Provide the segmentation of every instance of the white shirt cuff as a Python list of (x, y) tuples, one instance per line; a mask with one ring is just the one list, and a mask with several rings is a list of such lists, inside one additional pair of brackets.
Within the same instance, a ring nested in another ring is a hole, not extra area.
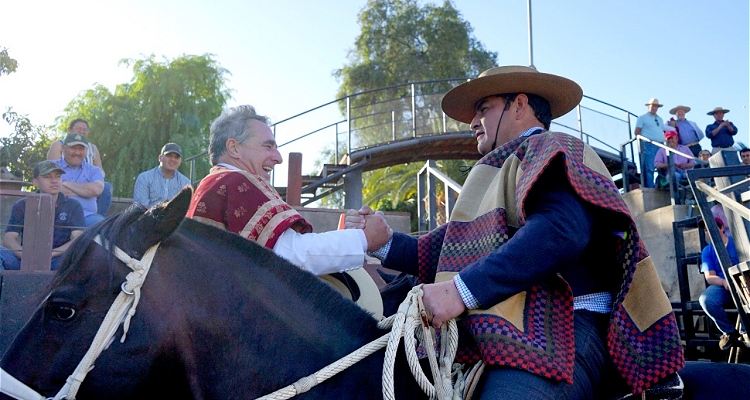
[(456, 287), (467, 309), (475, 309), (479, 308), (479, 303), (475, 296), (473, 295), (463, 281), (459, 274), (454, 276), (453, 280)]

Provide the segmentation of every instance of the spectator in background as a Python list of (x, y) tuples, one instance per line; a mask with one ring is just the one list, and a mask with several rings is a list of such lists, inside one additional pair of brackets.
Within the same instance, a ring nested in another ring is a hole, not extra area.
[[(731, 322), (724, 308), (725, 306), (734, 307), (728, 283), (722, 269), (713, 243), (709, 243), (702, 251), (701, 271), (704, 275), (708, 286), (699, 299), (701, 306), (723, 334), (720, 340), (719, 346), (723, 351), (741, 343), (742, 334), (735, 329), (735, 324)], [(733, 240), (724, 233), (724, 222), (718, 218), (714, 218), (718, 227), (723, 246), (725, 246), (732, 264), (737, 265), (739, 261), (736, 249)], [(699, 229), (705, 229), (708, 236), (708, 230), (703, 219), (699, 223)]]
[[(671, 153), (673, 158), (674, 166), (674, 174), (671, 179), (672, 185), (676, 190), (679, 181), (687, 179), (686, 171), (695, 166), (695, 161), (678, 153)], [(674, 149), (690, 156), (691, 152), (687, 146), (678, 144), (679, 136), (677, 132), (670, 127), (666, 127), (670, 129), (664, 132), (664, 136), (667, 147)], [(659, 171), (659, 175), (663, 177), (668, 177), (669, 168), (667, 151), (663, 148), (659, 148), (653, 162), (655, 168)]]
[(80, 202), (83, 208), (86, 227), (104, 220), (104, 216), (97, 213), (97, 197), (103, 192), (104, 184), (102, 170), (84, 161), (88, 146), (88, 142), (84, 134), (70, 133), (64, 138), (62, 149), (63, 157), (55, 162), (65, 171), (61, 188), (61, 192), (67, 196)]
[(700, 140), (705, 137), (704, 132), (698, 127), (696, 123), (685, 119), (685, 114), (689, 112), (691, 108), (686, 106), (678, 105), (670, 110), (669, 113), (677, 116), (677, 120), (672, 119), (667, 123), (672, 127), (676, 128), (679, 135), (680, 140), (679, 144), (686, 146), (690, 149), (693, 155), (697, 157), (700, 151), (701, 151)]
[[(111, 204), (113, 188), (111, 184), (105, 181), (103, 191), (97, 198), (97, 212), (104, 217), (106, 217)], [(102, 166), (101, 157), (97, 146), (90, 142), (85, 157), (85, 162), (100, 168), (102, 172), (102, 177), (106, 176)], [(71, 121), (68, 127), (68, 133), (77, 133), (87, 137), (89, 133), (89, 123), (84, 119), (78, 118)], [(62, 158), (62, 152), (63, 140), (61, 139), (52, 143), (47, 153), (47, 159), (55, 161)]]
[(739, 151), (739, 152), (742, 165), (750, 165), (750, 148), (744, 148)]
[(699, 162), (697, 162), (694, 168), (706, 168), (710, 167), (709, 162), (709, 160), (711, 156), (712, 155), (710, 151), (706, 150), (701, 150), (698, 155)]
[(157, 203), (170, 200), (184, 187), (190, 185), (189, 179), (177, 170), (182, 163), (182, 150), (180, 146), (174, 143), (168, 143), (164, 145), (158, 158), (159, 162), (159, 166), (138, 175), (134, 188), (133, 201), (141, 204), (149, 208)]
[[(642, 135), (647, 138), (657, 142), (662, 142), (664, 130), (664, 123), (661, 117), (657, 115), (657, 109), (663, 106), (656, 98), (652, 98), (645, 104), (648, 108), (648, 112), (637, 119), (635, 131), (635, 135)], [(642, 162), (642, 172), (645, 176), (645, 185), (650, 188), (654, 188), (654, 166), (653, 162), (658, 150), (658, 146), (642, 141), (641, 146), (642, 151), (640, 155)]]
[[(66, 172), (53, 161), (43, 161), (35, 166), (33, 173), (33, 184), (37, 187), (39, 192), (50, 194), (55, 205), (54, 228), (52, 240), (51, 269), (55, 270), (60, 266), (61, 256), (75, 238), (82, 233), (82, 228), (84, 224), (84, 218), (82, 206), (79, 202), (68, 198), (60, 192), (62, 185), (62, 175)], [(26, 202), (26, 198), (22, 198), (14, 203), (8, 225), (2, 239), (2, 247), (0, 247), (0, 269), (16, 270), (20, 269), (20, 260), (22, 256), (22, 248)]]
[(736, 135), (738, 129), (729, 121), (723, 119), (724, 115), (730, 111), (721, 107), (716, 107), (715, 109), (707, 113), (707, 115), (711, 115), (715, 118), (715, 122), (706, 127), (706, 137), (710, 138), (712, 146), (712, 155), (722, 150), (733, 150), (734, 141), (732, 136)]

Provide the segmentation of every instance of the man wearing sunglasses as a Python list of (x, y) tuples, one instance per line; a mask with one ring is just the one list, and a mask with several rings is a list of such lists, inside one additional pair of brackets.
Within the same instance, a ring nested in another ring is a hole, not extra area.
[[(663, 141), (664, 123), (661, 117), (657, 115), (657, 109), (663, 106), (656, 98), (652, 98), (645, 104), (649, 111), (645, 114), (640, 116), (636, 122), (635, 135), (641, 135), (646, 138), (660, 143)], [(640, 156), (642, 169), (640, 173), (645, 174), (645, 186), (649, 188), (654, 188), (654, 159), (659, 147), (642, 140), (640, 144), (641, 148)]]

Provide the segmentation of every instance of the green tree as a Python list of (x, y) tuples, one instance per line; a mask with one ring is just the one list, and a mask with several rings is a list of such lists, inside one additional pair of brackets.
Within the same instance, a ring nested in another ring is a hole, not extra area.
[(10, 57), (7, 48), (0, 48), (0, 76), (7, 75), (16, 71), (18, 66), (18, 62), (14, 59)]
[(37, 163), (46, 159), (46, 152), (50, 145), (52, 140), (45, 127), (32, 124), (27, 115), (20, 115), (9, 108), (3, 113), (2, 117), (13, 129), (9, 136), (0, 139), (0, 166), (18, 177), (30, 182), (32, 178), (33, 168)]
[[(131, 197), (135, 180), (138, 174), (157, 165), (157, 157), (161, 148), (165, 143), (174, 142), (182, 145), (184, 158), (199, 154), (207, 148), (210, 122), (220, 114), (230, 96), (230, 92), (226, 87), (225, 76), (229, 73), (207, 54), (202, 56), (184, 55), (173, 60), (157, 61), (153, 55), (141, 60), (124, 59), (121, 63), (132, 68), (133, 76), (131, 82), (118, 85), (113, 94), (105, 86), (97, 85), (81, 93), (67, 105), (62, 116), (56, 120), (57, 128), (62, 132), (66, 131), (69, 121), (75, 118), (85, 118), (89, 123), (91, 131), (88, 138), (99, 147), (107, 181), (111, 182), (116, 196)], [(210, 166), (208, 156), (197, 158), (194, 179), (199, 179), (206, 175)], [(188, 162), (183, 162), (180, 171), (187, 175), (190, 167)]]
[[(442, 131), (442, 113), (440, 107), (441, 96), (457, 83), (444, 80), (477, 76), (482, 71), (496, 65), (497, 54), (489, 51), (472, 35), (473, 29), (461, 16), (450, 1), (445, 1), (440, 5), (429, 4), (421, 5), (418, 0), (369, 0), (359, 15), (361, 30), (349, 55), (349, 62), (333, 74), (341, 81), (338, 96), (342, 97), (394, 85), (400, 86), (353, 96), (349, 105), (353, 133), (358, 138), (355, 147), (409, 137), (414, 134), (411, 124), (398, 124), (397, 121), (415, 120), (419, 129), (433, 133)], [(403, 201), (416, 201), (416, 174), (424, 163), (418, 162), (389, 168), (364, 174), (364, 202), (370, 204), (387, 204), (386, 199), (396, 208)], [(459, 160), (437, 162), (445, 168), (444, 172), (461, 184), (465, 178), (459, 168), (469, 163)], [(411, 85), (401, 85), (410, 82), (427, 82), (414, 86), (416, 107), (412, 109)], [(341, 112), (345, 114), (346, 103), (341, 102)]]

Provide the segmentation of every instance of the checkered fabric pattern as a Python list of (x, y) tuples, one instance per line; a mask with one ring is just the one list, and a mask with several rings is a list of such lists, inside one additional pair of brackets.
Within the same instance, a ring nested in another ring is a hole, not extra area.
[[(571, 186), (582, 199), (592, 205), (619, 215), (617, 219), (619, 226), (628, 223), (628, 227), (618, 226), (612, 231), (625, 232), (615, 240), (611, 253), (618, 257), (622, 274), (622, 283), (613, 300), (608, 342), (609, 351), (619, 370), (634, 392), (638, 393), (660, 379), (682, 368), (684, 362), (676, 321), (671, 312), (643, 331), (638, 329), (623, 305), (632, 281), (637, 264), (648, 256), (624, 202), (599, 157), (585, 157), (595, 164), (584, 164), (584, 154), (593, 151), (576, 138), (563, 133), (545, 132), (509, 142), (483, 157), (477, 164), (490, 166), (500, 170), (507, 159), (514, 157), (521, 161), (515, 196), (519, 222), (525, 224), (524, 204), (530, 191), (543, 173), (555, 159), (561, 159)], [(471, 314), (460, 322), (461, 332), (471, 332), (471, 339), (462, 335), (457, 361), (475, 361), (478, 355), (489, 365), (500, 365), (523, 369), (553, 380), (571, 382), (574, 362), (573, 299), (569, 286), (559, 276), (534, 287), (527, 292), (523, 312), (523, 327), (517, 327), (502, 317), (488, 313)], [(432, 282), (437, 271), (458, 271), (502, 245), (510, 238), (505, 210), (497, 209), (468, 222), (451, 221), (419, 240), (418, 246), (420, 281)], [(486, 188), (463, 187), (466, 193), (485, 194)]]

